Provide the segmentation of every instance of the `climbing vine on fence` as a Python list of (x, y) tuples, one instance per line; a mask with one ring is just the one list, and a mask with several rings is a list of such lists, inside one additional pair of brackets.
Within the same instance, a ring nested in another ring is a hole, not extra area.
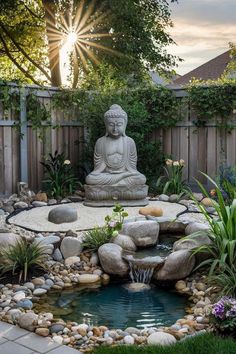
[(197, 120), (194, 122), (198, 126), (203, 126), (211, 120), (216, 119), (216, 123), (220, 128), (224, 128), (230, 131), (232, 127), (230, 121), (232, 117), (232, 113), (236, 107), (236, 79), (220, 79), (216, 81), (211, 80), (204, 82), (198, 81), (196, 80), (191, 83), (187, 89), (189, 95), (188, 98), (190, 105), (194, 110), (197, 116)]

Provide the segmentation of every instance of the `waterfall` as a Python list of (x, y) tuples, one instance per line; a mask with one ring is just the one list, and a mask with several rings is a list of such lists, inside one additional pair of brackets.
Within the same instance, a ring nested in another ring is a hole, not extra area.
[(135, 263), (131, 261), (129, 262), (130, 270), (130, 276), (133, 283), (144, 283), (149, 284), (151, 280), (155, 267), (149, 267), (145, 266), (145, 267), (141, 264), (135, 264)]

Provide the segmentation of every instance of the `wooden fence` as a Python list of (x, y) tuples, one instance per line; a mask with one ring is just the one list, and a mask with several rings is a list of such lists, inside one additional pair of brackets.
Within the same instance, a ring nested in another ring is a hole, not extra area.
[[(9, 195), (17, 191), (17, 182), (21, 181), (27, 182), (30, 188), (36, 191), (42, 187), (43, 172), (43, 168), (40, 162), (50, 152), (57, 150), (65, 153), (66, 157), (71, 160), (72, 165), (77, 169), (84, 145), (85, 133), (83, 126), (79, 122), (79, 118), (76, 113), (69, 117), (63, 113), (52, 109), (51, 101), (52, 95), (58, 90), (54, 89), (42, 90), (37, 89), (36, 93), (39, 99), (50, 112), (51, 116), (51, 120), (53, 124), (60, 124), (60, 128), (54, 129), (48, 127), (41, 141), (38, 137), (38, 134), (26, 120), (26, 99), (27, 90), (36, 88), (28, 87), (21, 89), (20, 98), (20, 112), (17, 113), (12, 111), (4, 112), (0, 103), (0, 195)], [(209, 123), (205, 127), (197, 128), (194, 123), (195, 117), (192, 111), (188, 108), (184, 119), (173, 128), (155, 130), (153, 133), (153, 140), (161, 140), (165, 154), (170, 155), (175, 159), (184, 159), (186, 163), (186, 167), (184, 173), (184, 177), (187, 181), (192, 182), (194, 177), (202, 179), (199, 171), (205, 172), (211, 176), (215, 176), (222, 161), (231, 166), (236, 165), (236, 113), (232, 117), (233, 130), (229, 133), (222, 132), (216, 125), (216, 122)], [(186, 91), (175, 89), (176, 96), (181, 98), (186, 95)], [(15, 124), (21, 122), (20, 129), (22, 140), (19, 134), (15, 127)]]

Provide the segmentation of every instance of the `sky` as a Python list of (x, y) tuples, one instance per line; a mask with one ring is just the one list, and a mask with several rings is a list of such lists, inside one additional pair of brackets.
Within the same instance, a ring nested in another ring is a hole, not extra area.
[(168, 50), (170, 53), (180, 57), (185, 60), (175, 69), (178, 74), (182, 75), (190, 71), (211, 59), (221, 54), (229, 49), (228, 42), (234, 42), (236, 45), (236, 0), (178, 0), (178, 3), (171, 3), (170, 8), (172, 12), (171, 18), (174, 25), (169, 31), (173, 40), (176, 42), (177, 46), (170, 46)]

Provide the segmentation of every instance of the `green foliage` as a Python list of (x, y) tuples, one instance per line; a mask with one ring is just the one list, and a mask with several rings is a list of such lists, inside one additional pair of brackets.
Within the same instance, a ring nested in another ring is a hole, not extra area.
[(43, 130), (43, 124), (46, 123), (48, 127), (49, 126), (51, 125), (50, 120), (51, 116), (49, 111), (46, 108), (43, 103), (44, 102), (40, 102), (38, 98), (34, 92), (30, 91), (27, 96), (26, 107), (27, 107), (27, 111), (26, 113), (27, 117), (27, 121), (29, 121), (32, 125), (32, 129), (37, 130), (35, 129)]
[[(212, 201), (217, 214), (217, 218), (211, 218), (203, 206), (199, 202), (198, 204), (199, 210), (202, 212), (209, 224), (210, 228), (208, 232), (208, 236), (211, 241), (211, 245), (205, 245), (201, 246), (194, 251), (195, 254), (201, 252), (209, 254), (209, 258), (204, 261), (197, 267), (208, 266), (210, 267), (209, 272), (209, 280), (219, 284), (221, 286), (223, 286), (223, 291), (230, 292), (229, 288), (229, 284), (233, 285), (232, 291), (235, 292), (236, 254), (236, 200), (235, 198), (230, 206), (226, 204), (220, 188), (209, 176), (203, 174), (214, 186), (216, 193), (217, 201)], [(200, 182), (197, 182), (203, 194), (207, 197), (210, 197), (206, 190)]]
[(231, 118), (233, 111), (236, 107), (236, 80), (222, 79), (218, 79), (220, 80), (212, 81), (210, 80), (205, 82), (194, 80), (188, 88), (189, 100), (191, 106), (197, 114), (197, 121), (194, 123), (198, 126), (203, 126), (211, 120), (216, 118), (218, 126), (231, 130), (231, 126), (228, 120)]
[(95, 227), (95, 228), (86, 232), (85, 235), (83, 243), (83, 246), (91, 251), (97, 251), (99, 247), (106, 243), (108, 243), (110, 240), (110, 236), (108, 232), (107, 227), (103, 226), (105, 227), (98, 228), (100, 227)]
[(164, 158), (159, 141), (151, 142), (151, 138), (154, 130), (158, 128), (167, 128), (173, 126), (181, 119), (179, 107), (180, 103), (171, 91), (164, 87), (147, 85), (147, 86), (140, 87), (135, 90), (127, 89), (106, 90), (100, 87), (100, 91), (92, 92), (77, 90), (72, 91), (66, 90), (61, 91), (53, 97), (53, 103), (55, 108), (65, 110), (69, 116), (72, 109), (78, 110), (78, 116), (81, 122), (83, 122), (88, 129), (88, 136), (87, 145), (84, 151), (83, 161), (87, 164), (89, 170), (92, 170), (93, 162), (93, 151), (96, 140), (103, 135), (105, 131), (104, 122), (104, 114), (112, 104), (117, 103), (127, 112), (128, 116), (127, 135), (133, 138), (137, 146), (138, 162), (138, 168), (142, 173), (146, 175), (149, 184), (152, 184), (160, 173), (161, 167), (164, 162)]
[(23, 281), (26, 281), (29, 270), (34, 270), (36, 266), (36, 268), (44, 268), (44, 262), (46, 253), (45, 252), (45, 247), (35, 242), (31, 243), (24, 239), (18, 241), (15, 245), (11, 245), (4, 249), (0, 250), (0, 269), (1, 275), (8, 272), (12, 272), (12, 275), (19, 274), (19, 283), (23, 277)]
[(112, 347), (101, 346), (97, 348), (94, 352), (94, 354), (235, 354), (236, 348), (236, 344), (234, 340), (230, 338), (222, 338), (211, 333), (205, 333), (200, 335), (194, 336), (183, 341), (179, 341), (175, 344), (166, 346), (162, 346), (158, 345), (152, 346), (147, 345), (143, 346), (127, 346), (127, 345)]
[(93, 229), (88, 231), (85, 235), (85, 240), (84, 238), (83, 246), (87, 248), (92, 251), (97, 251), (99, 247), (106, 243), (108, 243), (111, 239), (113, 237), (117, 236), (119, 231), (122, 229), (123, 221), (124, 223), (124, 218), (128, 216), (128, 213), (124, 211), (124, 208), (118, 204), (116, 204), (113, 209), (113, 211), (111, 215), (107, 215), (105, 218), (105, 224), (102, 228), (96, 227)]
[[(78, 17), (75, 12), (80, 11), (80, 4), (84, 4), (81, 14), (86, 20), (80, 29), (88, 42), (84, 45), (81, 38), (80, 47), (84, 48), (83, 56), (78, 52), (71, 62), (72, 75), (71, 84), (77, 85), (76, 76), (83, 79), (88, 67), (99, 62), (110, 65), (129, 75), (135, 73), (142, 73), (144, 69), (169, 70), (175, 62), (175, 57), (168, 54), (165, 48), (173, 42), (166, 29), (171, 26), (169, 3), (165, 0), (137, 0), (98, 0), (72, 1), (68, 0), (58, 1), (7, 0), (8, 7), (5, 0), (0, 2), (0, 26), (1, 30), (0, 41), (0, 47), (2, 58), (2, 64), (0, 70), (0, 76), (8, 80), (20, 80), (25, 83), (33, 82), (38, 83), (60, 82), (60, 79), (56, 80), (53, 76), (58, 74), (55, 69), (55, 58), (58, 58), (59, 50), (63, 38), (66, 34), (65, 27), (78, 27), (74, 22)], [(51, 78), (48, 72), (48, 63), (51, 70)], [(55, 37), (55, 33), (59, 35), (58, 43)], [(97, 37), (89, 37), (97, 34)], [(90, 55), (86, 54), (89, 49)], [(54, 71), (53, 68), (53, 57), (54, 59)], [(68, 18), (70, 16), (71, 26)]]
[(59, 154), (57, 150), (54, 155), (50, 154), (48, 158), (43, 162), (41, 162), (45, 169), (47, 177), (44, 181), (47, 185), (49, 195), (57, 199), (62, 198), (68, 195), (73, 193), (76, 188), (76, 179), (74, 175), (73, 170), (70, 164), (70, 161), (66, 159), (64, 153)]
[(164, 170), (166, 174), (165, 176), (160, 176), (156, 182), (156, 186), (158, 190), (162, 187), (162, 193), (167, 194), (175, 194), (180, 195), (186, 192), (187, 192), (187, 188), (186, 184), (182, 179), (183, 169), (185, 165), (185, 164), (184, 160), (180, 159), (179, 161), (174, 161), (170, 159), (166, 159), (166, 167), (164, 167)]

